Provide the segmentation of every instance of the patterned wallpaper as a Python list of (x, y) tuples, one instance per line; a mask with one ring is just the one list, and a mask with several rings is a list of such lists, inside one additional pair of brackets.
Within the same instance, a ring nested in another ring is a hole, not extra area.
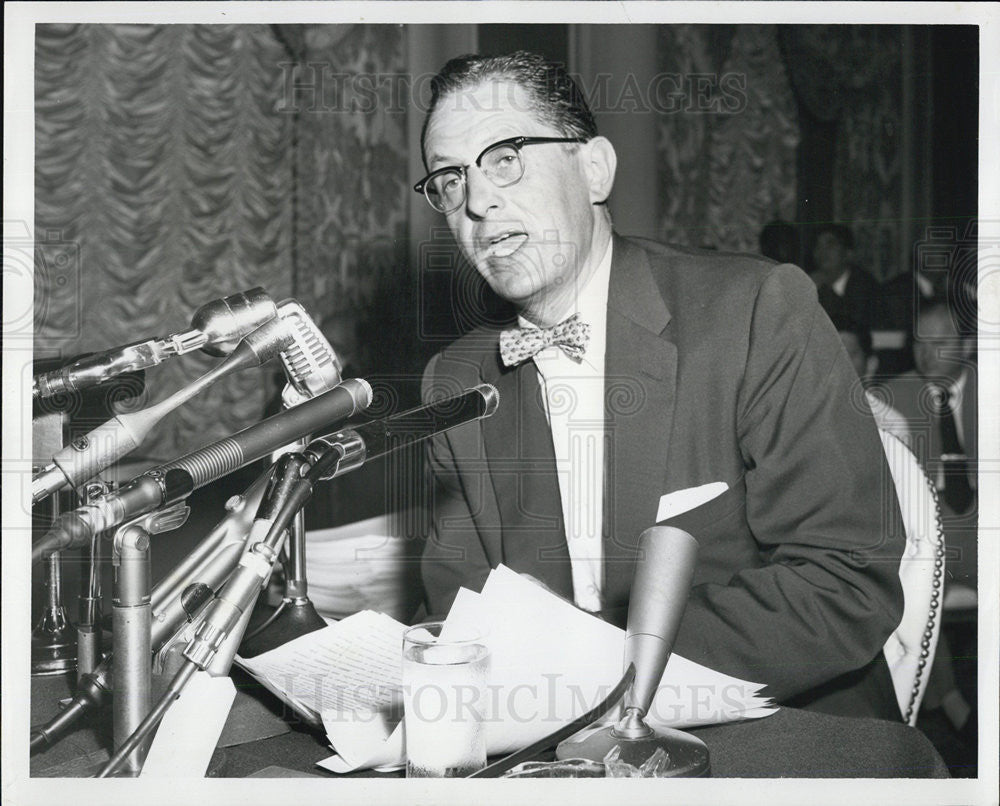
[(661, 235), (666, 241), (725, 250), (757, 251), (760, 228), (772, 219), (794, 219), (796, 196), (796, 147), (800, 141), (796, 106), (779, 51), (775, 26), (735, 26), (673, 25), (660, 27), (661, 70), (683, 77), (684, 107), (680, 113), (661, 115), (658, 125), (663, 217)]

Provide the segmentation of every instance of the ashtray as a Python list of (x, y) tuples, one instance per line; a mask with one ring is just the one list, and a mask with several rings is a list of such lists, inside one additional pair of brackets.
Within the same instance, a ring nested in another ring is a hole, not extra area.
[(598, 762), (578, 758), (545, 762), (523, 762), (502, 775), (503, 778), (584, 778), (605, 777), (605, 764)]

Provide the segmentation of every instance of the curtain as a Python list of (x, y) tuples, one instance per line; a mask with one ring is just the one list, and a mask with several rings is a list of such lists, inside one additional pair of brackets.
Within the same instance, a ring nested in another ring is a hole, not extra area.
[[(409, 265), (406, 236), (408, 195), (412, 193), (408, 166), (407, 117), (411, 104), (403, 28), (395, 25), (319, 25), (311, 26), (281, 26), (282, 33), (300, 41), (303, 54), (293, 74), (297, 92), (289, 104), (296, 114), (298, 139), (296, 215), (297, 251), (296, 293), (320, 316), (322, 329), (349, 371), (363, 377), (421, 373), (422, 367), (413, 364), (418, 331), (416, 289), (417, 268)], [(393, 381), (377, 387), (379, 411), (397, 384)]]
[(768, 221), (794, 218), (796, 195), (796, 148), (800, 139), (795, 100), (780, 57), (776, 26), (752, 25), (729, 26), (673, 25), (660, 27), (663, 74), (678, 76), (680, 98), (677, 111), (661, 116), (659, 124), (660, 177), (663, 205), (661, 236), (665, 240), (688, 245), (739, 251), (758, 251), (759, 232)]
[[(37, 25), (35, 104), (36, 357), (66, 357), (187, 330), (192, 314), (201, 304), (260, 284), (277, 301), (290, 295), (292, 228), (291, 116), (275, 108), (284, 86), (281, 63), (289, 58), (269, 26), (183, 25), (48, 25)], [(247, 370), (211, 387), (162, 421), (138, 452), (160, 461), (231, 433), (259, 419), (275, 386), (257, 370)], [(217, 360), (196, 352), (148, 370), (146, 392), (130, 406), (138, 409), (164, 398), (205, 372)]]
[(901, 219), (903, 215), (903, 125), (921, 130), (915, 120), (904, 121), (902, 60), (903, 30), (900, 26), (863, 25), (782, 26), (781, 43), (799, 102), (817, 119), (836, 123), (837, 131), (832, 175), (833, 191), (833, 219), (849, 223), (855, 236), (857, 262), (881, 281), (909, 268), (900, 264), (899, 250)]

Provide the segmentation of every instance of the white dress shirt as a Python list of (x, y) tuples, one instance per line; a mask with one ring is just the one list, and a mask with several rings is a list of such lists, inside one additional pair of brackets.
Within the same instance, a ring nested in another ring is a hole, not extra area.
[[(534, 357), (546, 405), (546, 412), (552, 434), (564, 524), (570, 560), (575, 604), (588, 611), (600, 611), (603, 574), (602, 525), (603, 521), (603, 476), (605, 449), (604, 406), (604, 372), (607, 308), (612, 248), (610, 239), (604, 257), (587, 284), (578, 290), (574, 307), (565, 313), (564, 319), (577, 312), (590, 327), (590, 336), (585, 355), (579, 361), (569, 356), (558, 346), (547, 347)], [(520, 318), (521, 327), (533, 325)]]
[(841, 274), (835, 282), (831, 284), (831, 287), (838, 297), (844, 297), (846, 292), (846, 288), (851, 272), (848, 270)]
[(969, 453), (965, 438), (963, 416), (963, 405), (964, 393), (968, 371), (964, 369), (957, 379), (950, 384), (949, 389), (949, 400), (959, 442), (965, 452)]

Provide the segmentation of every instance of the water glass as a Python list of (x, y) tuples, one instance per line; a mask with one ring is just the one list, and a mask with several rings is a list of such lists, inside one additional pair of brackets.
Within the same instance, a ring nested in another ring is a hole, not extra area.
[(404, 729), (407, 760), (406, 777), (463, 777), (486, 766), (485, 717), (490, 656), (483, 632), (474, 629), (447, 627), (444, 622), (429, 622), (411, 627), (404, 633), (402, 666), (404, 710)]

